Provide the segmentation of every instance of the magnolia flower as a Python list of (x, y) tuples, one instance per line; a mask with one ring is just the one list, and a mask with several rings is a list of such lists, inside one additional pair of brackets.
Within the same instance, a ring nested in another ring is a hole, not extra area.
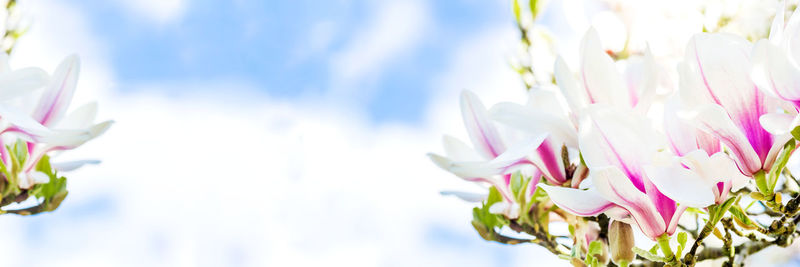
[(648, 49), (645, 53), (644, 58), (633, 66), (628, 67), (624, 76), (617, 70), (614, 60), (602, 49), (597, 32), (593, 29), (589, 29), (582, 39), (581, 47), (580, 67), (578, 73), (579, 78), (577, 81), (562, 58), (557, 58), (554, 69), (555, 78), (569, 105), (572, 113), (572, 118), (575, 122), (579, 118), (582, 111), (591, 104), (607, 104), (622, 107), (634, 108), (643, 112), (647, 111), (655, 96), (656, 76), (657, 69), (652, 55)]
[[(461, 107), (464, 123), (473, 146), (472, 148), (457, 139), (450, 136), (444, 136), (443, 141), (447, 158), (433, 153), (428, 154), (432, 161), (442, 168), (468, 181), (490, 184), (496, 188), (503, 197), (504, 201), (496, 204), (489, 210), (495, 213), (502, 213), (511, 218), (516, 218), (519, 213), (519, 205), (515, 205), (515, 199), (511, 194), (509, 186), (512, 172), (521, 171), (532, 178), (531, 185), (536, 185), (542, 175), (528, 158), (529, 153), (536, 150), (544, 141), (546, 134), (524, 139), (507, 148), (506, 141), (501, 136), (494, 122), (490, 120), (487, 110), (474, 94), (468, 91), (464, 91), (461, 96)], [(534, 193), (531, 188), (530, 194)]]
[[(49, 181), (48, 177), (35, 171), (34, 168), (41, 157), (50, 152), (73, 149), (102, 134), (109, 128), (113, 122), (109, 121), (93, 124), (98, 106), (94, 103), (87, 104), (66, 115), (66, 113), (76, 87), (79, 70), (79, 61), (77, 56), (69, 56), (59, 65), (49, 83), (45, 86), (44, 91), (40, 96), (37, 104), (29, 116), (20, 110), (9, 105), (0, 105), (0, 116), (7, 126), (3, 132), (14, 132), (20, 137), (28, 140), (28, 158), (19, 175), (19, 184), (21, 188), (30, 188), (33, 184)], [(64, 166), (66, 170), (74, 169), (84, 164), (97, 162), (92, 160), (59, 164), (55, 166)], [(6, 147), (1, 145), (2, 159), (5, 164), (10, 164)]]
[(645, 235), (654, 240), (664, 234), (670, 235), (674, 233), (680, 216), (687, 207), (702, 208), (714, 203), (715, 197), (712, 189), (699, 175), (677, 163), (658, 160), (665, 146), (660, 140), (660, 135), (650, 127), (650, 121), (641, 114), (626, 110), (595, 105), (586, 110), (588, 115), (582, 119), (579, 140), (579, 146), (585, 161), (590, 170), (592, 186), (586, 190), (540, 185), (548, 194), (554, 203), (563, 209), (578, 216), (594, 216), (603, 212), (613, 219), (637, 225)]
[[(577, 149), (577, 130), (570, 122), (566, 112), (554, 92), (539, 88), (530, 91), (527, 106), (509, 102), (495, 104), (489, 111), (490, 117), (500, 122), (533, 135), (547, 134), (547, 137), (536, 150), (534, 156), (530, 157), (531, 161), (544, 175), (548, 182), (555, 185), (562, 185), (566, 180), (565, 166), (562, 157), (562, 147)], [(571, 161), (577, 161), (576, 151), (571, 154), (576, 156)]]
[[(47, 152), (73, 149), (102, 134), (112, 125), (112, 120), (94, 124), (97, 112), (97, 104), (93, 102), (84, 105), (67, 114), (68, 108), (77, 85), (77, 79), (79, 72), (79, 58), (74, 55), (65, 59), (55, 71), (52, 81), (46, 89), (32, 113), (32, 117), (42, 125), (53, 131), (53, 135), (46, 139), (43, 145), (29, 144), (29, 151), (36, 160)], [(96, 162), (92, 160), (78, 162), (72, 162), (70, 168), (76, 168), (75, 164)], [(35, 164), (27, 167), (32, 168)]]
[(778, 153), (790, 138), (789, 134), (773, 135), (764, 130), (759, 123), (759, 118), (769, 112), (781, 109), (782, 105), (780, 101), (766, 96), (750, 79), (750, 58), (751, 44), (741, 37), (728, 34), (697, 34), (690, 41), (687, 47), (684, 61), (679, 65), (680, 81), (680, 96), (686, 111), (680, 114), (688, 123), (712, 135), (728, 147), (740, 170), (746, 175), (751, 176), (760, 171), (769, 171)]
[(794, 107), (783, 110), (768, 110), (775, 113), (765, 114), (760, 118), (762, 126), (772, 134), (785, 134), (800, 124), (800, 117), (795, 116), (800, 108), (800, 41), (800, 33), (800, 14), (794, 11), (788, 23), (784, 24), (784, 8), (779, 8), (772, 23), (769, 40), (763, 39), (758, 41), (755, 46), (752, 58), (753, 63), (752, 76), (753, 81), (763, 92), (791, 103)]
[(713, 188), (716, 204), (723, 203), (731, 189), (737, 191), (747, 184), (747, 177), (743, 176), (736, 165), (727, 154), (721, 151), (721, 143), (717, 138), (692, 126), (678, 117), (677, 113), (680, 109), (680, 101), (676, 96), (665, 103), (664, 120), (664, 129), (670, 149), (679, 157), (672, 157), (664, 160), (677, 162), (686, 168), (696, 172), (702, 180), (708, 183), (707, 187)]

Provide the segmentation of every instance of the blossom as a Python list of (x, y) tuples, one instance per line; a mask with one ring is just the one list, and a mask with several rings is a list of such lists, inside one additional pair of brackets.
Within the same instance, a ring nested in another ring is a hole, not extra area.
[(718, 33), (712, 34), (701, 33), (694, 36), (687, 46), (684, 61), (679, 65), (680, 81), (679, 95), (685, 108), (681, 115), (691, 125), (710, 134), (721, 141), (730, 151), (739, 168), (743, 174), (751, 176), (760, 171), (769, 171), (782, 147), (790, 138), (789, 134), (773, 135), (762, 128), (759, 118), (763, 115), (782, 108), (784, 103), (764, 94), (750, 77), (750, 54), (752, 45), (744, 39), (735, 35)]
[[(490, 118), (487, 110), (474, 94), (468, 91), (464, 91), (461, 96), (461, 107), (463, 120), (473, 147), (471, 148), (466, 144), (451, 136), (445, 136), (443, 140), (446, 156), (429, 153), (429, 157), (440, 167), (468, 181), (490, 184), (496, 188), (503, 197), (504, 201), (496, 204), (492, 211), (498, 213), (503, 213), (512, 219), (519, 215), (518, 205), (513, 205), (515, 201), (510, 191), (510, 183), (512, 172), (521, 171), (532, 178), (531, 185), (536, 185), (541, 177), (541, 173), (528, 158), (529, 153), (536, 150), (544, 141), (546, 135), (542, 135), (526, 138), (513, 144), (510, 148), (507, 148), (507, 141), (502, 138), (495, 124)], [(531, 188), (530, 194), (534, 193)]]
[[(4, 123), (5, 127), (2, 133), (15, 133), (17, 137), (27, 140), (28, 159), (22, 167), (19, 174), (19, 186), (25, 189), (30, 188), (33, 184), (46, 182), (50, 179), (45, 175), (34, 170), (37, 163), (46, 153), (73, 149), (98, 136), (105, 132), (113, 122), (109, 121), (93, 124), (97, 111), (97, 103), (90, 103), (80, 107), (67, 115), (67, 111), (76, 87), (79, 70), (79, 60), (77, 56), (70, 56), (63, 60), (45, 86), (41, 95), (30, 95), (37, 97), (37, 103), (30, 114), (26, 114), (21, 107), (16, 107), (9, 104), (0, 105), (0, 117)], [(84, 164), (97, 162), (92, 160), (86, 160), (54, 165), (66, 167), (61, 170), (72, 170)], [(9, 166), (9, 151), (0, 139), (0, 148), (3, 163)], [(35, 83), (36, 79), (30, 78), (22, 84), (28, 84), (27, 88), (31, 90), (43, 86)]]
[(687, 207), (705, 207), (714, 203), (715, 198), (712, 188), (694, 172), (679, 165), (657, 159), (665, 146), (659, 139), (659, 133), (653, 130), (648, 119), (640, 114), (628, 110), (596, 105), (587, 109), (587, 116), (582, 119), (579, 140), (579, 145), (584, 159), (590, 170), (592, 186), (585, 190), (541, 185), (556, 205), (569, 212), (579, 216), (594, 216), (603, 212), (613, 219), (637, 225), (645, 235), (654, 240), (665, 233), (670, 235), (675, 232), (678, 220)]
[[(563, 148), (577, 148), (577, 130), (569, 121), (566, 111), (558, 99), (555, 93), (541, 88), (536, 88), (529, 93), (528, 103), (524, 105), (506, 102), (496, 104), (489, 111), (490, 117), (497, 121), (535, 136), (544, 134), (548, 135), (529, 159), (544, 175), (548, 182), (555, 185), (563, 184), (566, 180), (565, 164), (562, 158)], [(576, 156), (571, 161), (578, 161)], [(572, 155), (577, 155), (575, 150)]]
[(772, 110), (773, 113), (763, 115), (760, 119), (762, 126), (772, 134), (785, 134), (800, 123), (800, 119), (796, 115), (800, 107), (800, 47), (798, 47), (800, 35), (800, 14), (794, 12), (788, 22), (784, 23), (784, 15), (783, 8), (779, 8), (772, 23), (769, 39), (763, 39), (758, 41), (755, 46), (752, 57), (752, 78), (754, 82), (763, 92), (791, 103), (793, 107), (780, 110)]
[(602, 49), (597, 32), (593, 29), (589, 29), (585, 34), (581, 42), (580, 65), (577, 80), (562, 58), (558, 57), (555, 63), (554, 72), (555, 79), (566, 99), (572, 113), (572, 119), (576, 121), (584, 109), (591, 104), (605, 104), (634, 109), (644, 112), (648, 110), (655, 96), (657, 69), (652, 54), (647, 50), (641, 60), (631, 62), (624, 74), (619, 72), (612, 58)]
[(734, 161), (722, 151), (720, 140), (710, 134), (696, 128), (679, 118), (677, 114), (681, 109), (681, 102), (676, 94), (664, 105), (664, 131), (670, 148), (676, 156), (666, 160), (676, 161), (686, 168), (695, 172), (707, 185), (712, 188), (715, 196), (715, 204), (723, 203), (731, 189), (737, 191), (747, 184), (747, 179), (738, 169)]

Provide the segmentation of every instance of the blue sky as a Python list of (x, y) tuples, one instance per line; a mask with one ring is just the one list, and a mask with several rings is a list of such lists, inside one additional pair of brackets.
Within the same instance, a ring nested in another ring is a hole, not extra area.
[[(442, 134), (465, 137), (457, 100), (461, 89), (473, 89), (490, 103), (524, 95), (518, 76), (506, 67), (503, 46), (516, 40), (506, 0), (425, 1), (421, 0), (371, 1), (225, 1), (173, 0), (87, 1), (69, 0), (45, 3), (32, 0), (33, 25), (12, 56), (16, 66), (36, 65), (51, 70), (65, 54), (80, 53), (82, 64), (75, 102), (99, 101), (100, 116), (117, 122), (107, 134), (63, 156), (65, 160), (95, 158), (104, 162), (68, 174), (70, 196), (56, 212), (34, 217), (10, 217), (0, 221), (0, 232), (10, 241), (0, 244), (0, 257), (19, 259), (9, 265), (60, 266), (311, 266), (345, 264), (352, 266), (483, 266), (497, 264), (525, 266), (533, 256), (539, 261), (555, 262), (535, 246), (506, 246), (481, 240), (469, 223), (473, 204), (438, 194), (444, 190), (484, 190), (438, 169), (424, 154), (439, 149)], [(180, 9), (151, 16), (149, 8), (169, 6), (168, 2), (184, 4)]]
[[(212, 80), (235, 81), (248, 84), (272, 97), (288, 99), (320, 95), (332, 89), (331, 56), (345, 49), (357, 32), (368, 27), (376, 14), (371, 14), (380, 1), (195, 1), (190, 3), (177, 20), (161, 24), (143, 24), (139, 14), (128, 11), (127, 7), (114, 1), (90, 1), (70, 1), (86, 10), (93, 32), (108, 42), (117, 78), (122, 90), (132, 90), (137, 83)], [(498, 1), (458, 0), (454, 1), (432, 1), (426, 3), (431, 21), (427, 24), (421, 38), (402, 51), (402, 56), (386, 61), (381, 70), (360, 81), (346, 85), (354, 92), (366, 92), (346, 96), (356, 99), (354, 103), (367, 109), (370, 118), (374, 123), (391, 122), (416, 123), (422, 119), (424, 108), (433, 90), (430, 80), (440, 74), (453, 46), (480, 29), (503, 23), (513, 25), (505, 2)], [(331, 32), (321, 47), (305, 51), (314, 29), (323, 22)], [(168, 89), (183, 93), (191, 93), (194, 88), (177, 87)]]

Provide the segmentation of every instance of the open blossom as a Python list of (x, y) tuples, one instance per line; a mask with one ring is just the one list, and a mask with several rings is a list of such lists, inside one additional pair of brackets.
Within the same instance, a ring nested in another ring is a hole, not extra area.
[(657, 160), (665, 145), (658, 141), (659, 134), (651, 128), (649, 120), (636, 113), (615, 108), (596, 106), (590, 108), (586, 117), (582, 120), (579, 144), (585, 161), (590, 170), (592, 185), (588, 190), (543, 186), (554, 203), (563, 209), (579, 216), (594, 216), (603, 212), (613, 219), (637, 225), (645, 235), (654, 240), (661, 235), (674, 233), (679, 217), (687, 207), (705, 207), (714, 203), (715, 196), (712, 188), (693, 172), (678, 164)]
[[(567, 180), (562, 153), (562, 148), (577, 149), (577, 131), (574, 125), (570, 122), (566, 111), (560, 103), (554, 92), (539, 88), (535, 88), (529, 94), (528, 104), (524, 105), (506, 102), (494, 105), (490, 110), (490, 117), (501, 123), (535, 136), (543, 134), (548, 135), (530, 158), (531, 162), (543, 173), (548, 182), (558, 186)], [(577, 160), (577, 153), (573, 152), (570, 161), (573, 162)]]
[[(94, 103), (87, 104), (67, 114), (67, 111), (76, 87), (79, 70), (79, 61), (77, 56), (70, 56), (62, 62), (50, 78), (44, 73), (44, 78), (40, 77), (41, 70), (26, 70), (29, 74), (14, 80), (18, 84), (24, 84), (27, 91), (13, 94), (9, 98), (16, 98), (35, 97), (37, 103), (29, 114), (25, 112), (25, 106), (16, 106), (9, 102), (0, 105), (0, 120), (3, 124), (3, 129), (0, 133), (14, 133), (14, 137), (18, 137), (27, 141), (28, 159), (18, 174), (20, 188), (27, 189), (37, 183), (47, 183), (50, 177), (34, 170), (35, 166), (42, 157), (49, 152), (73, 149), (105, 132), (111, 125), (112, 121), (106, 121), (96, 124), (92, 123), (96, 117), (97, 107)], [(11, 165), (8, 148), (4, 145), (14, 140), (4, 136), (6, 140), (0, 139), (0, 158), (7, 167)], [(54, 166), (63, 166), (63, 171), (75, 169), (83, 164), (97, 162), (91, 160), (54, 164)], [(10, 72), (6, 61), (4, 71), (10, 75), (18, 71)], [(41, 94), (32, 94), (33, 90), (43, 87)]]
[(664, 130), (668, 144), (673, 153), (679, 157), (671, 160), (679, 161), (682, 166), (695, 172), (714, 189), (715, 203), (719, 204), (725, 201), (731, 189), (737, 191), (747, 184), (747, 178), (738, 169), (735, 163), (726, 153), (722, 152), (721, 143), (718, 138), (693, 126), (681, 119), (677, 114), (682, 109), (680, 99), (675, 95), (665, 103), (664, 112)]
[(570, 107), (573, 120), (577, 120), (584, 109), (591, 104), (605, 104), (621, 107), (633, 108), (645, 113), (649, 108), (655, 96), (657, 69), (653, 58), (648, 49), (642, 59), (638, 61), (631, 61), (632, 65), (627, 68), (624, 74), (619, 72), (612, 58), (603, 50), (597, 33), (593, 28), (585, 33), (581, 43), (581, 49), (580, 66), (578, 70), (577, 80), (561, 57), (556, 60), (554, 71), (555, 78)]
[(781, 109), (784, 105), (778, 100), (767, 96), (753, 82), (750, 76), (750, 54), (752, 45), (743, 38), (729, 34), (696, 34), (687, 45), (684, 61), (679, 65), (680, 81), (680, 95), (684, 111), (681, 116), (690, 124), (720, 140), (729, 149), (739, 168), (744, 174), (750, 176), (762, 170), (769, 171), (782, 147), (790, 138), (789, 134), (773, 135), (762, 128), (759, 118), (767, 113)]
[(762, 39), (757, 42), (754, 49), (752, 59), (753, 63), (752, 76), (754, 82), (763, 92), (791, 103), (793, 107), (782, 110), (772, 110), (770, 114), (766, 114), (761, 117), (762, 126), (768, 131), (774, 134), (785, 134), (800, 124), (800, 117), (796, 116), (800, 108), (800, 42), (800, 33), (800, 15), (796, 10), (786, 24), (783, 9), (779, 9), (775, 16), (771, 29), (769, 39)]
[(504, 140), (499, 133), (494, 121), (490, 120), (488, 111), (473, 93), (466, 91), (461, 94), (461, 107), (464, 123), (473, 146), (473, 148), (455, 138), (448, 136), (443, 137), (444, 146), (447, 157), (430, 153), (429, 157), (440, 167), (453, 173), (463, 179), (474, 182), (486, 183), (495, 187), (503, 197), (504, 202), (496, 203), (497, 207), (493, 208), (493, 212), (503, 213), (512, 218), (518, 217), (519, 212), (519, 205), (513, 205), (515, 201), (510, 192), (510, 181), (512, 173), (516, 171), (521, 171), (532, 178), (531, 185), (536, 185), (542, 175), (528, 158), (528, 154), (542, 144), (546, 136), (542, 135), (524, 139), (507, 148), (508, 141)]

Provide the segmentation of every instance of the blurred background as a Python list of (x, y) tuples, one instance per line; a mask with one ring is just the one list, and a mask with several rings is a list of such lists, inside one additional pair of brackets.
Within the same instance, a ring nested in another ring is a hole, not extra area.
[(12, 56), (12, 67), (39, 66), (51, 72), (64, 57), (75, 52), (81, 56), (82, 67), (73, 107), (97, 99), (101, 118), (117, 121), (106, 135), (60, 157), (67, 159), (98, 158), (104, 162), (68, 174), (70, 195), (56, 212), (31, 217), (3, 216), (0, 220), (0, 256), (8, 266), (300, 266), (331, 265), (368, 266), (464, 266), (519, 265), (529, 262), (559, 262), (537, 246), (509, 247), (483, 241), (470, 226), (472, 204), (438, 194), (446, 189), (481, 190), (433, 166), (424, 153), (440, 150), (440, 137), (445, 133), (465, 138), (458, 105), (458, 95), (462, 89), (474, 90), (490, 102), (524, 96), (523, 84), (507, 63), (518, 37), (508, 0), (425, 1), (421, 0), (363, 1), (307, 1), (83, 0), (45, 1), (20, 0), (31, 21), (30, 29), (19, 41)]
[[(94, 100), (100, 101), (100, 119), (113, 119), (117, 123), (102, 137), (60, 157), (64, 159), (100, 158), (103, 162), (68, 174), (70, 195), (57, 211), (29, 217), (7, 216), (0, 217), (0, 257), (9, 266), (535, 266), (567, 265), (543, 249), (533, 245), (508, 246), (483, 241), (470, 225), (472, 204), (440, 195), (440, 190), (484, 191), (434, 166), (424, 154), (440, 150), (441, 135), (448, 134), (466, 140), (457, 99), (463, 89), (475, 91), (485, 103), (526, 99), (523, 82), (509, 64), (517, 55), (519, 36), (508, 0), (367, 0), (297, 1), (101, 0), (19, 1), (31, 21), (30, 29), (19, 41), (11, 57), (13, 67), (39, 66), (51, 72), (66, 55), (78, 53), (83, 63), (73, 107)], [(577, 57), (575, 43), (589, 24), (588, 18), (570, 11), (597, 8), (580, 0), (551, 1), (540, 21), (571, 45), (562, 46), (568, 59)], [(552, 67), (552, 58), (543, 64)]]

